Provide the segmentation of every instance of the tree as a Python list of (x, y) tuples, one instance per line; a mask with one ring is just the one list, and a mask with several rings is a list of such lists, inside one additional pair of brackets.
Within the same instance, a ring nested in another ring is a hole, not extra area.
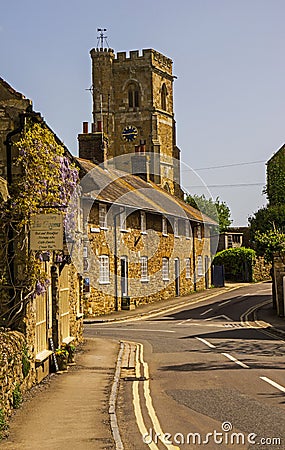
[[(267, 262), (271, 263), (273, 269), (274, 261), (274, 255), (282, 253), (284, 254), (285, 250), (285, 205), (280, 204), (272, 206), (267, 206), (260, 209), (251, 217), (249, 218), (251, 238), (253, 244), (258, 255), (264, 257)], [(276, 308), (275, 282), (272, 268), (272, 283), (273, 307)]]
[(214, 202), (212, 198), (208, 199), (204, 196), (204, 194), (200, 196), (195, 194), (193, 195), (188, 194), (185, 201), (193, 207), (200, 210), (204, 214), (215, 220), (219, 223), (219, 233), (226, 231), (233, 221), (230, 218), (231, 214), (230, 210), (226, 203), (222, 201), (221, 202), (218, 196)]
[(254, 243), (257, 232), (258, 233), (267, 233), (270, 231), (278, 230), (281, 232), (285, 231), (285, 204), (280, 204), (273, 206), (267, 206), (260, 209), (251, 217), (250, 216), (249, 221), (251, 232), (251, 238)]

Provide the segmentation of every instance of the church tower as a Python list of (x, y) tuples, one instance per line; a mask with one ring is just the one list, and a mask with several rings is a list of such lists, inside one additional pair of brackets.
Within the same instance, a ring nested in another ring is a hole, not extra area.
[(100, 47), (91, 49), (92, 73), (93, 118), (92, 132), (96, 134), (101, 133), (106, 138), (103, 159), (109, 161), (113, 160), (116, 168), (129, 172), (142, 174), (173, 194), (181, 197), (179, 151), (176, 145), (175, 124), (173, 106), (173, 87), (172, 60), (153, 49), (144, 49), (141, 54), (137, 51), (115, 53), (112, 49), (103, 47), (103, 38)]

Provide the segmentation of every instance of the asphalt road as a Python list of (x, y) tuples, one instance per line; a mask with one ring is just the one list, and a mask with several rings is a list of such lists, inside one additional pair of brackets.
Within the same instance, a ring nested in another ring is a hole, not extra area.
[(259, 284), (249, 286), (208, 299), (204, 301), (152, 317), (145, 319), (86, 325), (85, 330), (86, 336), (96, 336), (130, 342), (136, 353), (133, 372), (122, 371), (117, 408), (118, 423), (125, 450), (190, 449), (285, 449), (285, 342), (271, 334), (262, 323), (257, 326), (253, 319), (255, 306), (270, 300), (271, 284)]

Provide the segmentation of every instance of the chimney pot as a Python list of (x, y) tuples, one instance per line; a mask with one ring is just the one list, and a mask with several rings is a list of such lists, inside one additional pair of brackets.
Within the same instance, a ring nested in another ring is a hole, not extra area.
[(88, 133), (88, 122), (83, 122), (83, 132), (84, 134)]

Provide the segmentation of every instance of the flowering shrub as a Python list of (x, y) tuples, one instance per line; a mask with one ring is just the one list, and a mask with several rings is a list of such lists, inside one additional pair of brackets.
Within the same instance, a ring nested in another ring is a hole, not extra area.
[[(42, 271), (41, 261), (48, 261), (49, 255), (28, 251), (28, 240), (31, 215), (41, 213), (62, 213), (65, 217), (65, 221), (72, 225), (72, 218), (66, 218), (66, 207), (77, 186), (78, 176), (78, 171), (66, 153), (65, 148), (56, 139), (53, 133), (43, 124), (39, 123), (27, 122), (25, 128), (19, 141), (15, 144), (18, 149), (18, 156), (16, 162), (18, 173), (14, 169), (13, 182), (9, 187), (10, 199), (0, 205), (0, 219), (2, 227), (2, 231), (6, 245), (1, 251), (0, 258), (2, 262), (0, 285), (12, 285), (12, 280), (9, 265), (14, 255), (10, 256), (10, 262), (8, 249), (11, 244), (11, 229), (12, 231), (14, 252), (25, 266), (25, 274), (16, 283), (21, 286), (20, 298), (22, 302), (37, 295), (41, 295), (46, 289), (49, 283), (48, 275)], [(7, 302), (9, 305), (10, 298)]]

